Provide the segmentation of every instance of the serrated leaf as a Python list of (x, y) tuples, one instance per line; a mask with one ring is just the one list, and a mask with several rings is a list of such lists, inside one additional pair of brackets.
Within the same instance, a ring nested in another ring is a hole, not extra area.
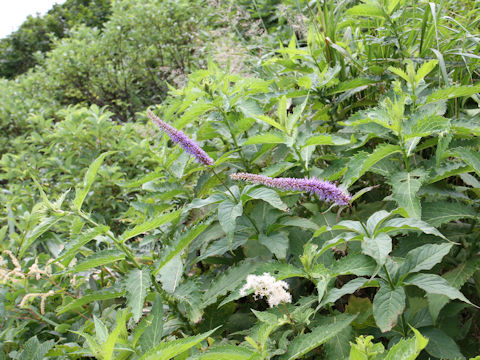
[(326, 356), (325, 360), (337, 360), (348, 359), (350, 351), (350, 341), (353, 340), (353, 330), (351, 326), (348, 326), (327, 341), (324, 345)]
[(157, 292), (150, 314), (152, 318), (150, 325), (146, 329), (141, 336), (139, 341), (142, 349), (145, 352), (151, 349), (155, 346), (161, 341), (163, 334), (163, 305), (161, 297)]
[(392, 186), (392, 196), (399, 206), (405, 209), (411, 218), (420, 219), (421, 215), (421, 207), (420, 200), (416, 195), (422, 184), (426, 180), (427, 174), (423, 169), (416, 169), (410, 172), (403, 171), (392, 175), (389, 180), (389, 182)]
[(424, 117), (418, 120), (411, 129), (410, 133), (405, 136), (405, 140), (410, 139), (417, 137), (425, 137), (437, 133), (444, 132), (448, 131), (450, 127), (450, 120), (438, 115), (432, 115), (430, 116)]
[(155, 277), (161, 269), (172, 259), (179, 254), (209, 226), (209, 222), (205, 224), (200, 224), (191, 229), (182, 237), (175, 242), (171, 247), (167, 247), (163, 253), (161, 259), (157, 262), (153, 265), (157, 268), (152, 272)]
[(261, 356), (258, 354), (247, 348), (242, 346), (228, 345), (222, 345), (220, 346), (212, 347), (208, 349), (205, 353), (197, 355), (194, 359), (203, 360), (260, 360)]
[(116, 321), (116, 325), (112, 332), (108, 336), (106, 340), (102, 345), (100, 349), (101, 351), (100, 358), (103, 360), (111, 360), (114, 355), (115, 345), (118, 339), (122, 335), (127, 336), (126, 329), (126, 321), (128, 313), (127, 311), (122, 310), (117, 312)]
[(75, 256), (79, 249), (98, 236), (102, 235), (108, 232), (110, 228), (107, 226), (96, 226), (98, 227), (91, 228), (85, 231), (79, 236), (67, 243), (67, 244), (64, 250), (56, 260), (57, 261), (61, 261), (61, 260)]
[(108, 330), (104, 323), (94, 315), (93, 318), (94, 318), (95, 334), (99, 344), (102, 344), (107, 340), (108, 336)]
[(377, 232), (387, 232), (398, 231), (403, 229), (418, 230), (428, 234), (434, 235), (442, 238), (446, 240), (448, 239), (434, 227), (428, 223), (417, 219), (409, 218), (397, 218), (386, 221)]
[(254, 199), (259, 199), (263, 200), (267, 202), (274, 207), (278, 209), (283, 211), (287, 211), (288, 209), (287, 205), (283, 202), (278, 194), (275, 190), (262, 187), (258, 187), (248, 191), (246, 195)]
[(344, 176), (343, 184), (348, 188), (374, 165), (381, 160), (393, 154), (402, 151), (399, 145), (384, 144), (380, 145), (370, 154), (363, 152), (357, 154), (351, 159), (347, 165), (347, 171)]
[(418, 272), (424, 270), (429, 270), (442, 260), (444, 256), (448, 254), (450, 250), (453, 245), (452, 243), (444, 243), (442, 244), (427, 244), (414, 249), (409, 252), (406, 257), (403, 265), (401, 273), (405, 274)]
[(23, 346), (23, 350), (18, 358), (20, 360), (44, 360), (46, 353), (55, 345), (54, 340), (47, 341), (42, 343), (41, 344), (36, 336), (29, 339)]
[(61, 218), (53, 217), (47, 217), (42, 220), (31, 232), (27, 233), (24, 241), (19, 252), (20, 259), (35, 241), (37, 239), (46, 232), (58, 222), (62, 219)]
[(306, 142), (305, 146), (330, 145), (345, 145), (350, 143), (350, 139), (346, 139), (336, 135), (326, 134), (324, 135), (317, 135), (309, 138)]
[(478, 216), (477, 212), (470, 206), (464, 205), (458, 202), (436, 201), (437, 202), (425, 203), (422, 204), (422, 217), (425, 221), (434, 226), (438, 227), (443, 224), (455, 220), (463, 219), (468, 218), (474, 218)]
[(177, 301), (180, 306), (185, 309), (187, 317), (191, 323), (198, 323), (202, 318), (203, 312), (202, 299), (200, 290), (198, 285), (194, 279), (190, 279), (181, 284), (172, 295)]
[(427, 104), (432, 102), (451, 99), (459, 97), (471, 96), (480, 93), (480, 84), (476, 84), (470, 87), (466, 85), (454, 87), (449, 87), (444, 89), (440, 89), (432, 93), (427, 97), (426, 102)]
[(125, 259), (125, 255), (122, 251), (116, 250), (109, 250), (107, 249), (93, 254), (80, 261), (72, 268), (67, 270), (67, 273), (74, 274), (80, 272), (86, 271), (96, 267), (102, 266), (116, 262)]
[(183, 353), (192, 347), (198, 344), (205, 339), (210, 336), (213, 332), (217, 330), (217, 328), (208, 332), (194, 336), (169, 341), (160, 343), (141, 357), (140, 356), (139, 360), (169, 360), (173, 358), (178, 355)]
[(324, 296), (320, 306), (322, 306), (329, 303), (333, 303), (345, 295), (354, 293), (357, 290), (365, 285), (368, 281), (368, 279), (360, 277), (350, 281), (346, 284), (340, 288), (334, 288), (328, 291), (328, 293)]
[(412, 328), (415, 337), (407, 339), (402, 339), (390, 349), (384, 360), (412, 360), (416, 359), (422, 350), (427, 346), (428, 340), (420, 334), (419, 330)]
[(422, 80), (435, 68), (438, 63), (438, 60), (434, 59), (427, 62), (424, 62), (421, 66), (417, 71), (415, 77), (415, 82), (418, 83)]
[(437, 275), (433, 274), (416, 274), (408, 277), (403, 281), (407, 285), (414, 285), (422, 289), (428, 293), (435, 294), (444, 295), (451, 299), (458, 299), (473, 305), (460, 291), (453, 287), (443, 278)]
[(85, 294), (82, 296), (63, 306), (58, 307), (56, 311), (58, 315), (59, 315), (71, 310), (81, 308), (82, 306), (94, 301), (106, 300), (111, 299), (117, 298), (123, 296), (125, 292), (116, 288), (105, 288), (100, 290), (93, 292)]
[(330, 323), (323, 324), (313, 329), (310, 333), (297, 335), (290, 343), (288, 347), (287, 352), (279, 357), (279, 360), (292, 360), (301, 358), (305, 354), (321, 345), (339, 333), (344, 329), (349, 326), (352, 321), (356, 318), (356, 315), (352, 316), (343, 314), (338, 316), (334, 316), (329, 319)]
[(462, 148), (456, 148), (455, 151), (456, 155), (473, 168), (476, 174), (480, 176), (480, 155), (478, 151), (476, 152), (468, 149)]
[(403, 313), (405, 306), (406, 296), (403, 287), (399, 287), (393, 290), (389, 287), (383, 284), (380, 288), (374, 298), (373, 305), (373, 312), (376, 323), (382, 332), (386, 332), (392, 329), (396, 325), (399, 315)]
[(372, 275), (375, 270), (377, 266), (376, 262), (370, 257), (362, 254), (349, 254), (336, 261), (331, 270), (335, 276), (342, 275), (354, 275), (361, 276)]
[(155, 218), (145, 222), (136, 226), (132, 229), (125, 231), (121, 236), (121, 241), (124, 242), (129, 239), (148, 232), (161, 226), (162, 225), (175, 220), (180, 216), (180, 210), (179, 210), (164, 214), (160, 216), (156, 216)]
[(287, 142), (287, 140), (283, 134), (268, 133), (264, 133), (262, 134), (256, 135), (248, 138), (248, 140), (242, 145), (263, 144), (282, 144)]
[(375, 259), (378, 265), (383, 266), (385, 263), (388, 256), (392, 250), (392, 241), (391, 237), (384, 233), (380, 233), (370, 237), (365, 237), (361, 244), (362, 252), (366, 255), (370, 256)]
[(134, 321), (138, 323), (138, 321), (142, 315), (142, 311), (144, 306), (144, 301), (147, 294), (147, 290), (151, 285), (150, 273), (148, 269), (144, 268), (145, 269), (133, 269), (128, 272), (126, 276), (124, 285), (126, 292), (127, 304), (130, 308), (132, 312)]
[(106, 157), (116, 152), (110, 151), (104, 153), (97, 157), (94, 161), (89, 167), (84, 177), (82, 187), (76, 187), (76, 195), (74, 201), (73, 199), (73, 204), (76, 210), (80, 211), (82, 205), (93, 183), (99, 168)]
[(179, 284), (182, 278), (183, 274), (184, 267), (182, 259), (180, 255), (177, 255), (164, 266), (158, 273), (160, 280), (162, 284), (162, 288), (169, 293), (173, 293)]

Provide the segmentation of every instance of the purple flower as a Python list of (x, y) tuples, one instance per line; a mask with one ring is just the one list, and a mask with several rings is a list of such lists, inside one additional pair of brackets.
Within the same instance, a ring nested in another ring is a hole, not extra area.
[(262, 175), (259, 175), (247, 173), (238, 173), (230, 175), (231, 178), (237, 180), (244, 180), (259, 184), (262, 184), (266, 186), (284, 190), (303, 191), (316, 194), (323, 200), (334, 202), (339, 205), (348, 205), (351, 200), (351, 196), (347, 193), (332, 183), (315, 178), (307, 178), (303, 179), (291, 178), (273, 178)]
[(157, 117), (152, 111), (148, 110), (147, 113), (148, 117), (175, 142), (179, 144), (186, 152), (192, 155), (201, 163), (208, 166), (214, 163), (213, 159), (209, 157), (207, 153), (202, 149), (191, 139), (187, 136), (181, 131), (174, 128)]

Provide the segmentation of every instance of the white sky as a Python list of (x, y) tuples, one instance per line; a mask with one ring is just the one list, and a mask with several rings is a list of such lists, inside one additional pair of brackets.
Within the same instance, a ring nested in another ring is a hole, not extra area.
[(0, 39), (5, 37), (9, 34), (17, 29), (29, 15), (37, 16), (37, 13), (44, 14), (56, 4), (61, 4), (67, 0), (0, 0)]

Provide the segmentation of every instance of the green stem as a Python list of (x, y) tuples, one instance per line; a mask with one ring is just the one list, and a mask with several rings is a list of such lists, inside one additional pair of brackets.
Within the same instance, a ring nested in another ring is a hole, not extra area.
[(387, 276), (387, 279), (389, 283), (389, 285), (392, 291), (395, 289), (395, 285), (394, 284), (386, 267), (386, 265), (383, 265), (383, 268)]

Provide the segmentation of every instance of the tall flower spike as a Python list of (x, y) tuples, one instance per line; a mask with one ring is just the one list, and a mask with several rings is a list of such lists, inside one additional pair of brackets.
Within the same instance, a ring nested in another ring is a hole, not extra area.
[(348, 205), (351, 200), (351, 196), (347, 193), (332, 183), (315, 178), (307, 178), (303, 179), (291, 178), (273, 178), (262, 175), (259, 175), (247, 173), (238, 173), (229, 175), (231, 178), (237, 180), (244, 180), (274, 188), (285, 190), (302, 191), (318, 195), (323, 200), (334, 202), (339, 205)]
[(207, 153), (202, 149), (191, 139), (181, 131), (174, 128), (157, 117), (152, 111), (148, 110), (147, 113), (148, 117), (162, 130), (176, 143), (177, 143), (188, 153), (194, 156), (197, 160), (199, 162), (205, 165), (211, 165), (214, 163), (213, 159), (209, 157)]

